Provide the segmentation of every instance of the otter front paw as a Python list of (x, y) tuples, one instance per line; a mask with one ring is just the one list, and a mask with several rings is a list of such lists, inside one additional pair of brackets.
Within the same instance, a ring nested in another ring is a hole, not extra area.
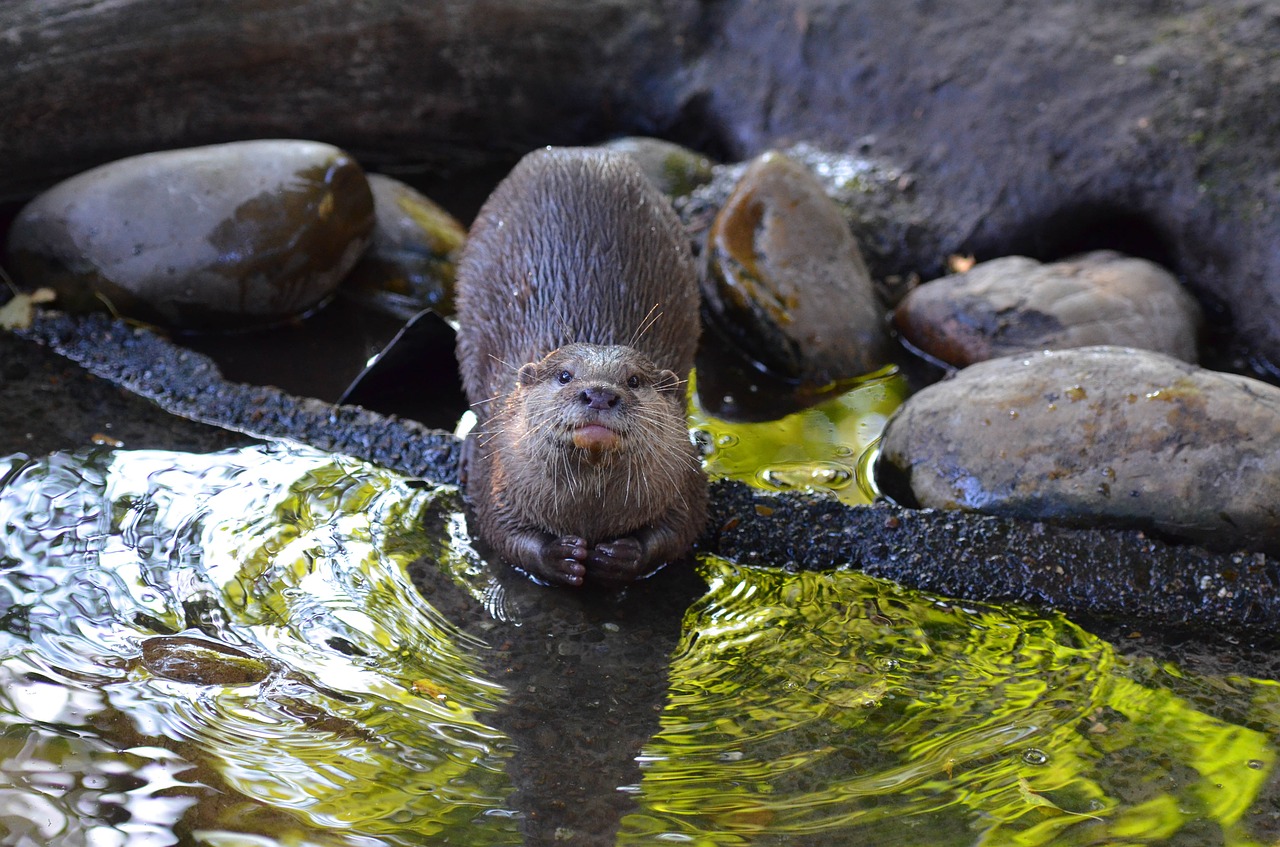
[(634, 581), (649, 572), (643, 544), (635, 537), (624, 537), (596, 545), (591, 551), (587, 561), (592, 581), (607, 584), (624, 584)]
[(536, 560), (528, 563), (528, 568), (534, 576), (554, 585), (581, 586), (587, 570), (585, 563), (588, 558), (589, 550), (586, 540), (575, 536), (564, 536), (549, 539), (542, 547)]

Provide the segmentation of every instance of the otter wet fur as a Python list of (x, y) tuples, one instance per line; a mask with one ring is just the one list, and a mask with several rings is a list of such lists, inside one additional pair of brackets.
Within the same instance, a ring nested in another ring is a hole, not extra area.
[(463, 485), (481, 539), (507, 561), (543, 582), (564, 586), (622, 586), (687, 553), (706, 521), (706, 480), (685, 423), (686, 383), (694, 359), (700, 327), (697, 273), (683, 229), (668, 202), (626, 154), (593, 149), (553, 148), (528, 154), (488, 198), (474, 224), (457, 271), (458, 359), (465, 390), (479, 419), (463, 450)]

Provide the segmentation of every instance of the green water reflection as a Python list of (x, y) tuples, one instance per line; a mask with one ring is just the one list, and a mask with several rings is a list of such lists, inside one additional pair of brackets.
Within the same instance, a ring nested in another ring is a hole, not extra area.
[(689, 423), (704, 451), (706, 470), (712, 478), (731, 478), (768, 491), (817, 491), (831, 494), (849, 505), (870, 503), (876, 496), (870, 460), (886, 421), (907, 395), (907, 380), (894, 368), (889, 368), (856, 381), (848, 390), (820, 404), (773, 421), (757, 422), (731, 422), (715, 417), (701, 406), (691, 379)]
[(673, 661), (671, 689), (660, 732), (645, 752), (645, 776), (636, 793), (643, 811), (626, 819), (620, 843), (771, 844), (1151, 844), (1188, 832), (1194, 844), (1258, 844), (1244, 821), (1275, 767), (1274, 735), (1280, 724), (1275, 682), (1237, 680), (1234, 689), (1257, 701), (1246, 727), (1201, 710), (1167, 688), (1177, 669), (1120, 658), (1111, 646), (1057, 616), (937, 600), (852, 572), (792, 575), (710, 559), (704, 564), (711, 591), (688, 615), (683, 646)]
[(403, 571), (406, 560), (426, 548), (423, 516), (440, 492), (413, 489), (402, 479), (359, 463), (300, 449), (268, 448), (209, 457), (167, 453), (98, 451), (9, 460), (0, 505), (7, 533), (0, 551), (0, 672), (7, 682), (0, 707), (5, 761), (0, 833), (30, 831), (35, 844), (118, 843), (104, 834), (176, 831), (202, 844), (242, 843), (251, 834), (266, 844), (418, 844), (445, 834), (452, 843), (519, 843), (505, 803), (507, 741), (481, 719), (505, 695), (480, 675), (475, 654), (482, 648), (418, 600)]
[[(515, 807), (507, 765), (522, 752), (501, 727), (502, 709), (529, 694), (516, 675), (496, 685), (485, 662), (495, 651), (420, 597), (407, 576), (406, 564), (425, 555), (472, 597), (494, 587), (465, 549), (455, 491), (427, 487), (367, 464), (283, 444), (211, 455), (97, 450), (0, 460), (0, 841), (8, 845), (156, 844), (285, 845), (518, 844), (526, 809)], [(636, 801), (617, 838), (621, 844), (1268, 844), (1276, 841), (1275, 742), (1280, 723), (1280, 686), (1238, 676), (1193, 676), (1172, 665), (1131, 659), (1057, 615), (939, 600), (854, 573), (786, 574), (707, 558), (701, 565), (710, 590), (687, 614), (658, 734), (644, 748), (641, 784), (621, 787)], [(554, 651), (560, 634), (489, 621), (502, 638), (544, 638)]]

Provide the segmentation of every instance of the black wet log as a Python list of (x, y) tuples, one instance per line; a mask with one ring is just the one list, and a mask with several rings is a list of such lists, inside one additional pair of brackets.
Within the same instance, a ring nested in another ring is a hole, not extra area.
[(1045, 523), (951, 511), (913, 510), (884, 504), (850, 508), (826, 497), (762, 493), (732, 481), (713, 484), (706, 550), (742, 563), (779, 566), (797, 570), (853, 569), (946, 597), (1053, 607), (1072, 615), (1209, 631), (1226, 628), (1270, 637), (1280, 616), (1280, 561), (1261, 553), (1216, 554), (1195, 546), (1171, 544), (1137, 531), (1075, 529)]
[[(1280, 568), (1275, 558), (1259, 554), (1215, 554), (1194, 546), (1170, 544), (1135, 531), (1069, 529), (1050, 524), (956, 512), (920, 511), (888, 506), (848, 507), (826, 497), (766, 494), (731, 481), (713, 484), (710, 519), (699, 549), (744, 563), (809, 570), (852, 568), (947, 597), (1048, 606), (1076, 615), (1127, 620), (1151, 625), (1230, 630), (1271, 637), (1280, 618)], [(275, 389), (223, 381), (212, 361), (148, 332), (99, 315), (76, 318), (42, 314), (23, 336), (53, 348), (98, 376), (151, 399), (171, 413), (263, 437), (288, 438), (379, 463), (405, 473), (445, 483), (456, 482), (457, 440), (447, 433), (355, 408), (290, 396)]]
[(259, 438), (293, 440), (374, 462), (407, 474), (446, 484), (455, 484), (460, 443), (451, 434), (429, 428), (414, 421), (386, 417), (355, 406), (336, 406), (311, 398), (293, 396), (275, 388), (225, 381), (210, 358), (176, 345), (151, 332), (98, 313), (77, 318), (55, 313), (39, 315), (31, 327), (18, 334), (47, 346), (98, 376), (152, 401), (171, 414)]

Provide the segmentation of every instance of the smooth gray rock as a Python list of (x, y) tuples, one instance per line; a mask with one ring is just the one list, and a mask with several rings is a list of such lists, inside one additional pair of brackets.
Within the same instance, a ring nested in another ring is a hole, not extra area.
[(1122, 345), (1160, 352), (1193, 363), (1197, 361), (1197, 336), (1202, 319), (1199, 306), (1172, 275), (1152, 262), (1109, 251), (1094, 251), (1067, 260), (1045, 264), (1023, 256), (1008, 256), (980, 263), (968, 271), (944, 277), (913, 289), (895, 309), (894, 324), (903, 337), (918, 350), (949, 364), (962, 367), (978, 361), (1024, 352), (1101, 345)]
[(1215, 547), (1280, 551), (1280, 388), (1242, 376), (1208, 371), (1160, 354), (1119, 347), (1091, 347), (997, 359), (975, 364), (909, 398), (886, 425), (876, 470), (880, 489), (903, 504), (1040, 519), (1057, 519), (1077, 526), (1115, 525), (1151, 529)]
[(54, 287), (61, 307), (78, 311), (108, 308), (122, 315), (176, 329), (242, 328), (276, 323), (306, 312), (325, 301), (365, 249), (373, 223), (373, 201), (363, 171), (351, 157), (332, 145), (298, 140), (259, 140), (144, 154), (100, 166), (59, 183), (27, 204), (14, 221), (7, 240), (10, 269), (24, 287)]

